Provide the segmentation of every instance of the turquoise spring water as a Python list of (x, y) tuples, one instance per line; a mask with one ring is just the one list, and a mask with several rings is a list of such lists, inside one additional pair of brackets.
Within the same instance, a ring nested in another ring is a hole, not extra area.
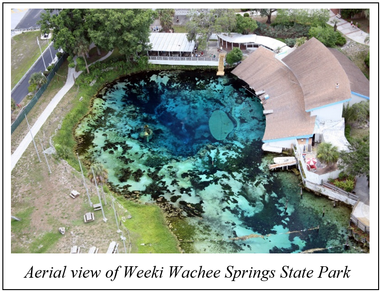
[[(181, 217), (181, 221), (192, 228), (192, 236), (180, 246), (185, 252), (234, 253), (238, 252), (255, 253), (296, 253), (313, 249), (327, 253), (358, 252), (355, 243), (348, 241), (352, 248), (344, 252), (343, 245), (347, 242), (350, 210), (347, 206), (332, 207), (331, 201), (306, 192), (300, 197), (300, 180), (291, 172), (270, 172), (267, 167), (275, 155), (264, 153), (261, 148), (265, 124), (262, 104), (242, 87), (244, 83), (229, 73), (222, 77), (217, 77), (214, 71), (178, 71), (141, 73), (118, 80), (102, 89), (94, 100), (91, 112), (85, 117), (76, 130), (78, 151), (83, 158), (105, 165), (109, 174), (109, 183), (113, 190), (130, 198), (132, 191), (139, 191), (138, 197), (141, 202), (154, 202), (176, 211)], [(174, 233), (181, 237), (181, 224), (177, 224)], [(217, 119), (210, 121), (212, 113), (222, 113)]]

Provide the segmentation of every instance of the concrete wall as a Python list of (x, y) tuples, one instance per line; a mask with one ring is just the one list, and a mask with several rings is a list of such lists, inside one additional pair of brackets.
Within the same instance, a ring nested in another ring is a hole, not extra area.
[(321, 122), (329, 120), (333, 121), (337, 120), (341, 120), (342, 118), (343, 107), (343, 103), (341, 103), (339, 104), (333, 105), (328, 107), (324, 107), (320, 109), (314, 110), (311, 112), (311, 116), (317, 116), (317, 117), (319, 120)]

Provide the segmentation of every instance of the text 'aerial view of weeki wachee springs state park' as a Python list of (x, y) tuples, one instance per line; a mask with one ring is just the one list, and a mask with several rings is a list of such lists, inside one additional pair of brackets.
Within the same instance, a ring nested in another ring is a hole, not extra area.
[(369, 75), (370, 58), (369, 9), (253, 9), (184, 9), (12, 9), (12, 18), (19, 16), (12, 28), (11, 53), (11, 168), (11, 253), (270, 253), (370, 253), (370, 182), (369, 161), (370, 98)]

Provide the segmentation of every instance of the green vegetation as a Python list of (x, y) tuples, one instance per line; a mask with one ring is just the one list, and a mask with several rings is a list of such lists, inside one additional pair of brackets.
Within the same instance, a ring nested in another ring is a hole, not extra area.
[(243, 57), (243, 53), (242, 52), (239, 48), (235, 47), (226, 55), (226, 61), (229, 65), (233, 65), (231, 64), (241, 61)]
[(326, 165), (331, 165), (337, 162), (339, 158), (339, 152), (336, 146), (334, 146), (330, 143), (322, 142), (324, 143), (319, 144), (317, 151), (317, 158), (322, 162), (328, 164)]
[(278, 24), (297, 23), (301, 25), (307, 25), (312, 27), (321, 26), (325, 25), (329, 18), (329, 11), (326, 9), (278, 9), (275, 23)]
[(337, 187), (347, 192), (352, 192), (355, 186), (355, 179), (353, 175), (349, 175), (344, 172), (342, 172), (338, 175), (340, 176), (336, 179), (329, 179), (329, 182), (333, 184)]
[[(41, 31), (33, 31), (20, 34), (12, 37), (11, 42), (11, 58), (12, 56), (11, 65), (11, 88), (13, 88), (25, 74), (34, 63), (40, 56), (40, 50), (36, 39), (41, 36)], [(40, 40), (41, 49), (44, 51), (50, 42), (45, 40)]]
[(345, 44), (346, 40), (339, 31), (335, 31), (332, 27), (328, 25), (324, 25), (324, 26), (311, 27), (309, 31), (309, 37), (314, 37), (324, 44), (325, 46), (330, 47), (336, 47), (334, 46), (339, 45), (341, 46)]
[(46, 233), (41, 237), (32, 242), (29, 247), (30, 253), (43, 253), (48, 252), (51, 247), (55, 245), (62, 236), (59, 232), (50, 232)]
[(45, 75), (42, 74), (42, 72), (37, 72), (32, 74), (28, 82), (29, 82), (30, 86), (28, 88), (29, 92), (34, 92), (41, 88), (42, 86), (43, 85), (47, 83), (47, 79)]
[(138, 253), (179, 253), (178, 243), (175, 237), (168, 229), (164, 219), (164, 215), (159, 207), (155, 205), (142, 205), (126, 200), (119, 196), (117, 200), (131, 215), (133, 219), (129, 220), (127, 219), (123, 224), (130, 232), (131, 236), (139, 247)]
[(120, 53), (125, 56), (126, 60), (133, 59), (140, 53), (145, 54), (148, 49), (150, 26), (156, 17), (157, 13), (150, 9), (62, 9), (58, 15), (51, 15), (48, 8), (47, 13), (43, 13), (39, 22), (42, 33), (53, 31), (54, 44), (55, 48), (61, 47), (67, 53), (73, 56), (76, 54), (82, 55), (86, 53), (86, 48), (90, 43), (94, 43), (99, 49), (109, 51), (117, 47)]
[(235, 27), (234, 31), (242, 34), (248, 34), (254, 32), (254, 30), (258, 27), (256, 21), (253, 19), (247, 16), (244, 16), (244, 17), (239, 14), (237, 14), (236, 17), (236, 29)]
[(158, 14), (158, 15), (160, 22), (163, 31), (168, 32), (173, 26), (173, 19), (175, 12), (175, 10), (173, 9), (156, 9), (156, 11)]
[(12, 220), (11, 224), (11, 228), (12, 232), (21, 234), (22, 233), (27, 229), (29, 228), (30, 224), (31, 214), (33, 213), (34, 209), (33, 207), (30, 207), (14, 215), (16, 217), (20, 219), (20, 221)]

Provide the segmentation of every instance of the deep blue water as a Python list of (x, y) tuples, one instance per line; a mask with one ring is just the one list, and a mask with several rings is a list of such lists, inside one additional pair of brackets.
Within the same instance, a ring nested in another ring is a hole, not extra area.
[[(76, 130), (79, 153), (86, 159), (101, 163), (109, 170), (109, 183), (113, 190), (128, 197), (131, 191), (139, 190), (141, 202), (166, 202), (175, 210), (181, 210), (182, 221), (194, 229), (193, 243), (182, 246), (187, 252), (222, 252), (289, 253), (315, 249), (321, 252), (344, 252), (342, 248), (348, 237), (347, 227), (350, 211), (346, 206), (331, 208), (330, 201), (306, 192), (300, 198), (300, 180), (295, 174), (284, 172), (269, 172), (267, 165), (272, 162), (273, 155), (264, 153), (261, 149), (265, 123), (262, 104), (242, 87), (244, 83), (228, 73), (222, 77), (217, 77), (215, 71), (173, 71), (142, 73), (120, 79), (109, 85), (95, 97), (92, 110), (83, 120)], [(236, 237), (254, 235), (244, 240), (231, 240)], [(215, 112), (222, 113), (217, 120), (210, 119)], [(327, 210), (324, 218), (321, 212)]]

